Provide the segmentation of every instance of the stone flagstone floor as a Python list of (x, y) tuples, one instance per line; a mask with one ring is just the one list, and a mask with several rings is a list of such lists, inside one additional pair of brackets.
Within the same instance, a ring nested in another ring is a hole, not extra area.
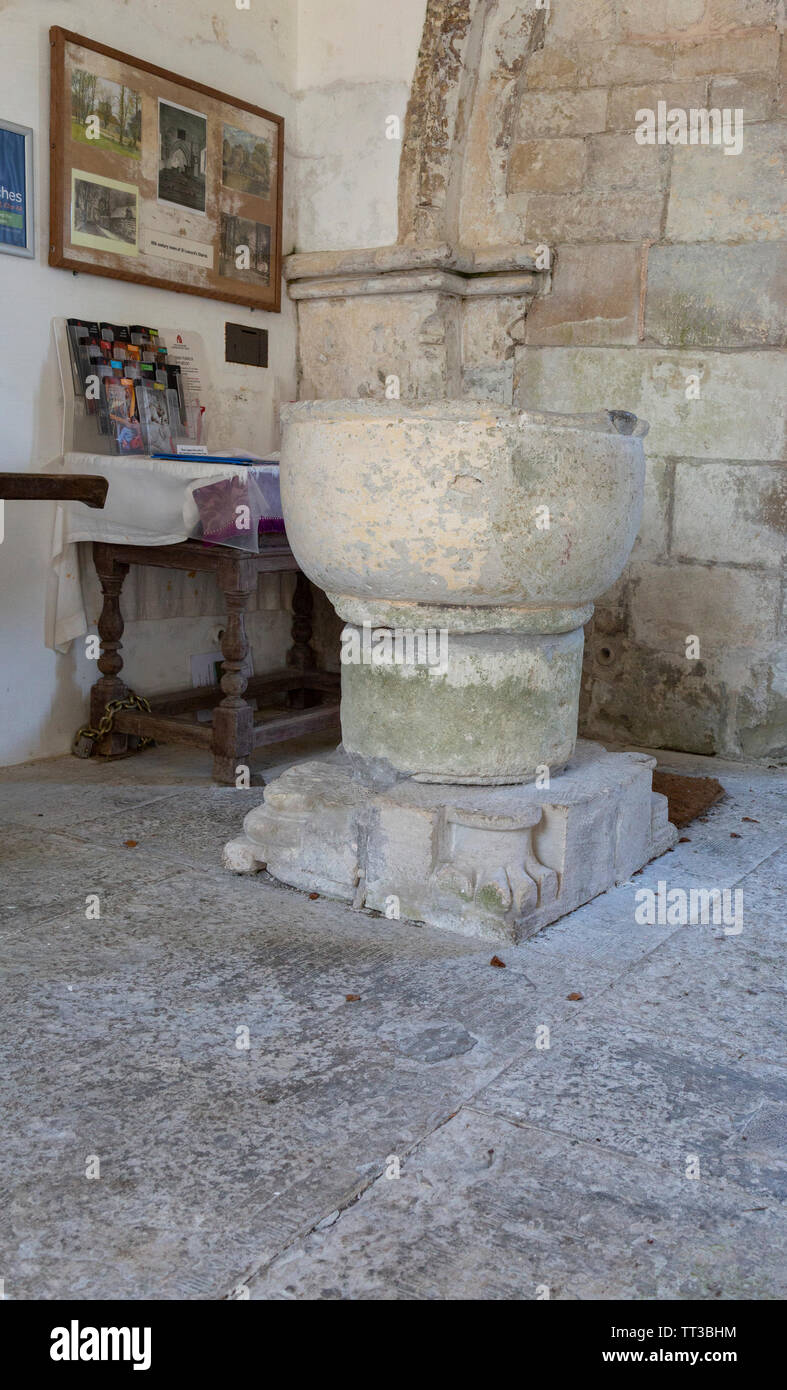
[[(638, 876), (518, 946), (498, 950), (506, 968), (490, 966), (490, 946), (302, 895), (265, 880), (233, 877), (220, 868), (221, 848), (262, 793), (211, 787), (205, 758), (193, 751), (160, 748), (108, 766), (64, 757), (0, 771), (0, 1011), (1, 1027), (0, 1273), (7, 1298), (504, 1299), (749, 1299), (783, 1297), (786, 1087), (782, 1038), (785, 899), (784, 778), (775, 771), (665, 753), (661, 766), (719, 776), (729, 797), (682, 833), (686, 840)], [(634, 894), (662, 879), (670, 887), (741, 888), (744, 930), (736, 937), (712, 926), (636, 925)], [(278, 769), (327, 746), (314, 739), (276, 751)], [(96, 894), (101, 917), (87, 917)]]

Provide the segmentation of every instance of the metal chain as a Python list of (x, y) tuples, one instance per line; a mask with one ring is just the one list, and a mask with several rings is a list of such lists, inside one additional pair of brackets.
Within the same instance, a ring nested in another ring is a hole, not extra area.
[[(146, 713), (151, 713), (149, 702), (143, 697), (136, 695), (133, 691), (129, 691), (125, 698), (112, 700), (105, 705), (104, 712), (96, 728), (89, 725), (81, 727), (75, 735), (72, 744), (72, 754), (85, 758), (92, 754), (94, 744), (112, 731), (116, 715), (122, 709), (137, 709)], [(140, 737), (136, 748), (141, 749), (154, 743), (154, 739), (147, 737)]]

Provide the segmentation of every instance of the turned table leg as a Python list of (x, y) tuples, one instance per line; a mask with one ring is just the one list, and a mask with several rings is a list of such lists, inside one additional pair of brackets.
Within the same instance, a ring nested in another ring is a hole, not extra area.
[(227, 620), (221, 642), (223, 658), (221, 685), (224, 697), (213, 713), (213, 776), (215, 780), (234, 785), (238, 765), (248, 765), (253, 748), (253, 710), (243, 697), (248, 681), (242, 669), (249, 647), (245, 623), (245, 612), (256, 585), (256, 574), (247, 560), (223, 561), (218, 574), (219, 583), (224, 593), (227, 609)]
[[(291, 631), (293, 643), (287, 654), (287, 665), (298, 671), (314, 670), (316, 666), (316, 656), (311, 642), (312, 632), (313, 597), (309, 581), (302, 572), (298, 570), (292, 604), (293, 616)], [(310, 707), (320, 702), (321, 697), (319, 692), (306, 690), (302, 688), (289, 691), (287, 697), (288, 708), (299, 709)]]
[[(101, 676), (92, 686), (90, 694), (90, 722), (93, 727), (97, 726), (109, 701), (126, 697), (128, 688), (119, 674), (123, 667), (121, 652), (124, 624), (120, 604), (120, 593), (130, 565), (114, 560), (111, 547), (102, 543), (93, 543), (93, 557), (103, 596), (103, 604), (98, 626), (101, 653), (97, 663)], [(128, 735), (112, 732), (96, 742), (94, 751), (105, 756), (116, 756), (127, 753)]]

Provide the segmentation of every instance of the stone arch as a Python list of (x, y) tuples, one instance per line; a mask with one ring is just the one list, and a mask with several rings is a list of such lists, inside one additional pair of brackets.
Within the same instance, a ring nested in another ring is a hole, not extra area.
[(168, 167), (183, 171), (190, 170), (191, 166), (191, 155), (188, 147), (183, 141), (177, 140), (173, 142), (168, 153), (167, 160)]
[(399, 178), (399, 242), (406, 244), (446, 243), (474, 248), (515, 243), (522, 238), (515, 211), (506, 205), (505, 192), (509, 153), (529, 56), (544, 42), (546, 11), (533, 0), (429, 0), (406, 118)]

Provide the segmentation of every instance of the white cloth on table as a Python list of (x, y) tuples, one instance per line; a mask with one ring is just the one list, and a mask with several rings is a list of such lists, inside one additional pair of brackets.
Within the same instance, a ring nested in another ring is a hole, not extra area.
[[(109, 486), (104, 509), (92, 509), (77, 500), (57, 504), (52, 545), (52, 563), (56, 578), (56, 595), (47, 626), (47, 646), (66, 652), (71, 641), (87, 632), (88, 624), (83, 600), (78, 541), (96, 541), (155, 546), (174, 544), (188, 539), (195, 531), (200, 516), (192, 492), (206, 483), (222, 481), (259, 471), (238, 465), (202, 462), (198, 459), (167, 460), (141, 456), (119, 456), (69, 452), (51, 464), (47, 471), (105, 476)], [(260, 471), (271, 471), (271, 464), (261, 464)]]

